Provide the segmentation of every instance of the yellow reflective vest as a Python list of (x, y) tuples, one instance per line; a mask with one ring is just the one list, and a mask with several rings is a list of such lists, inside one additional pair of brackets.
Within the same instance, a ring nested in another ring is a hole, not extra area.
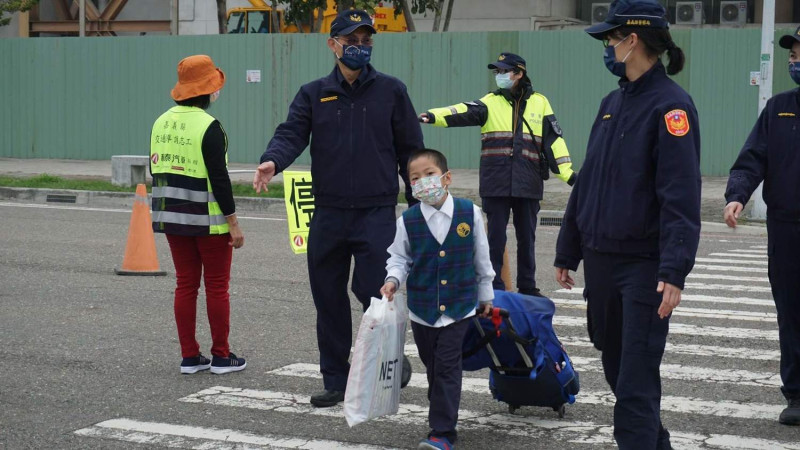
[(160, 116), (153, 125), (151, 136), (150, 167), (153, 179), (152, 198), (152, 218), (154, 231), (172, 234), (197, 236), (226, 234), (230, 231), (227, 222), (214, 196), (202, 152), (202, 142), (206, 132), (215, 119), (199, 107), (175, 106)]
[(548, 178), (550, 170), (563, 181), (573, 185), (576, 175), (572, 169), (571, 159), (560, 127), (548, 100), (545, 96), (528, 88), (521, 98), (513, 99), (508, 90), (500, 90), (490, 93), (478, 100), (429, 110), (434, 126), (447, 127), (481, 126), (480, 197), (517, 197), (541, 199), (543, 192), (543, 180)]

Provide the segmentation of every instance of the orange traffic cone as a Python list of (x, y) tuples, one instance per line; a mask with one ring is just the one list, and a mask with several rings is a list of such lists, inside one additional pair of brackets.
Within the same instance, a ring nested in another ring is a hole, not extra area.
[(137, 275), (160, 276), (166, 275), (165, 271), (160, 270), (156, 252), (154, 234), (152, 228), (152, 222), (145, 184), (138, 184), (130, 222), (126, 249), (121, 269), (115, 269), (115, 273), (119, 275)]
[(503, 265), (501, 271), (501, 278), (504, 283), (506, 291), (512, 291), (512, 286), (510, 270), (508, 252), (507, 245), (504, 249), (503, 261)]

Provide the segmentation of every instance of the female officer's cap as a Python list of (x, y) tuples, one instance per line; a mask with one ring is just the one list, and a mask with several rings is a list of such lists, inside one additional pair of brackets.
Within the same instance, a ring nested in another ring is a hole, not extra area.
[(800, 27), (798, 27), (794, 34), (787, 35), (783, 35), (779, 41), (779, 45), (783, 48), (791, 50), (795, 42), (800, 42)]
[(605, 38), (609, 31), (622, 26), (629, 27), (658, 28), (668, 28), (669, 24), (665, 16), (666, 11), (662, 5), (656, 0), (616, 0), (611, 3), (605, 21), (594, 25), (584, 30), (589, 34), (596, 39), (601, 40)]
[(508, 70), (517, 69), (521, 70), (526, 71), (526, 63), (524, 59), (518, 55), (512, 53), (504, 52), (498, 56), (498, 60), (496, 62), (488, 64), (488, 69), (501, 69)]

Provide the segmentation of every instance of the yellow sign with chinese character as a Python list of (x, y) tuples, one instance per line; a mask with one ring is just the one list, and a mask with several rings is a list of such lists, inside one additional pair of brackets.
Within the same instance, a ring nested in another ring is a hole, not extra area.
[(307, 253), (307, 241), (311, 219), (315, 208), (314, 202), (314, 198), (311, 192), (311, 173), (307, 171), (283, 171), (284, 182), (285, 202), (287, 210), (287, 216), (290, 245), (295, 254)]

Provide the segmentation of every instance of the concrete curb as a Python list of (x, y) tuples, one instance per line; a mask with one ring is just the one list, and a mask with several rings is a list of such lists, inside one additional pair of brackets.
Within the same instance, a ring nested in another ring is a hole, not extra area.
[[(71, 204), (104, 208), (121, 208), (126, 209), (132, 207), (135, 193), (119, 192), (52, 189), (0, 187), (0, 200), (8, 201), (47, 204)], [(257, 213), (273, 215), (286, 215), (285, 200), (281, 198), (235, 197), (237, 211), (241, 213)], [(741, 225), (734, 229), (729, 228), (726, 224), (714, 222), (702, 222), (702, 231), (708, 233), (731, 234), (757, 236), (766, 236), (767, 231), (765, 226), (751, 225)], [(545, 218), (559, 220), (552, 225), (559, 225), (564, 212), (556, 210), (542, 210), (539, 214), (540, 219)], [(398, 204), (396, 210), (398, 215), (408, 207), (404, 204)]]

